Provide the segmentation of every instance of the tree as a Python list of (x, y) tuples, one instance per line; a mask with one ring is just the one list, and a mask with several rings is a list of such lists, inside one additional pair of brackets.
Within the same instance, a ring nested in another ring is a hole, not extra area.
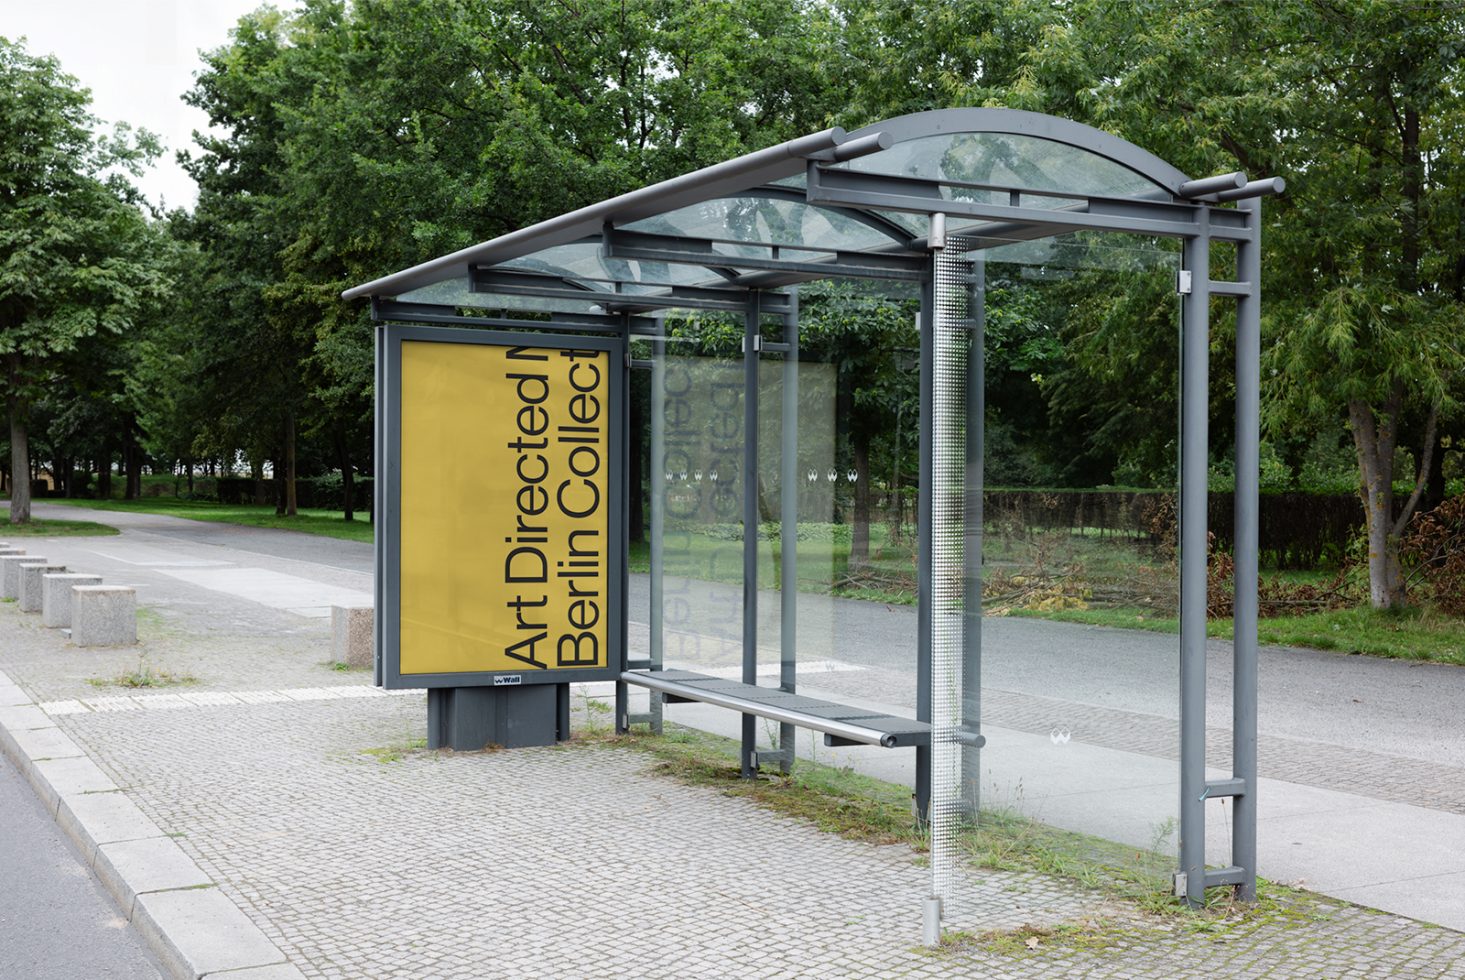
[(11, 522), (24, 523), (30, 519), (29, 409), (54, 362), (97, 336), (126, 332), (138, 307), (162, 290), (165, 281), (149, 258), (155, 236), (139, 206), (140, 198), (125, 178), (157, 153), (157, 140), (142, 130), (134, 134), (120, 124), (109, 138), (95, 137), (87, 92), (52, 57), (31, 57), (21, 44), (0, 37), (0, 132), (7, 134), (0, 144), (0, 357), (10, 422)]
[[(1438, 421), (1459, 399), (1465, 317), (1465, 243), (1458, 232), (1465, 193), (1465, 4), (1455, 0), (1426, 4), (1382, 4), (1356, 0), (1293, 0), (1268, 4), (1081, 1), (1072, 4), (980, 3), (956, 19), (945, 4), (919, 8), (884, 0), (845, 0), (841, 6), (873, 55), (855, 69), (856, 102), (877, 118), (879, 106), (899, 97), (903, 110), (973, 103), (1029, 108), (1079, 119), (1120, 135), (1198, 176), (1236, 169), (1290, 179), (1288, 195), (1266, 206), (1264, 273), (1267, 359), (1266, 422), (1272, 437), (1328, 428), (1343, 417), (1352, 429), (1366, 514), (1372, 602), (1382, 609), (1405, 601), (1397, 541), (1428, 477)], [(1418, 446), (1408, 499), (1399, 508), (1394, 499), (1396, 449)], [(1213, 355), (1224, 355), (1230, 340), (1223, 321), (1213, 336)], [(1215, 276), (1225, 276), (1223, 250), (1217, 250)]]

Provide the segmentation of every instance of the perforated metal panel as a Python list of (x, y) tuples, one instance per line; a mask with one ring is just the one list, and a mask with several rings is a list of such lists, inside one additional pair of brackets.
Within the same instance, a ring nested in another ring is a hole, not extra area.
[[(973, 455), (968, 425), (980, 426), (980, 411), (970, 419), (975, 383), (973, 369), (980, 355), (980, 312), (974, 290), (976, 267), (969, 255), (976, 243), (952, 237), (945, 249), (935, 252), (932, 351), (930, 625), (932, 696), (931, 806), (930, 814), (932, 893), (941, 899), (948, 916), (960, 905), (960, 830), (975, 818), (976, 729), (975, 700), (966, 696), (976, 679), (963, 675), (971, 670), (979, 620), (977, 574), (970, 552), (979, 547), (980, 517), (969, 512), (969, 492), (980, 502), (980, 475), (979, 450)], [(973, 515), (977, 526), (967, 527)]]

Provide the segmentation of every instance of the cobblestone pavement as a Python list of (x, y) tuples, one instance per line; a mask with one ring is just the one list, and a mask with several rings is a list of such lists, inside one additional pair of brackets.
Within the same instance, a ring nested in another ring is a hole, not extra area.
[(949, 924), (971, 932), (1087, 923), (1101, 941), (1067, 946), (1059, 937), (1008, 953), (980, 945), (932, 954), (919, 950), (919, 910), (928, 874), (911, 850), (851, 842), (706, 788), (683, 785), (655, 773), (653, 759), (635, 750), (596, 744), (492, 753), (432, 753), (410, 748), (423, 734), (425, 709), (421, 695), (246, 701), (237, 692), (366, 687), (365, 677), (329, 669), (327, 633), (321, 624), (243, 635), (193, 636), (166, 621), (145, 619), (142, 651), (83, 651), (6, 604), (0, 607), (0, 667), (40, 702), (76, 701), (128, 695), (90, 683), (136, 668), (143, 652), (151, 669), (196, 677), (171, 709), (59, 712), (54, 719), (309, 977), (971, 977), (1460, 977), (1465, 959), (1465, 935), (1321, 899), (1309, 914), (1272, 916), (1209, 933), (1186, 927), (1184, 919), (1155, 919), (1066, 881), (1029, 874), (972, 872), (965, 920)]

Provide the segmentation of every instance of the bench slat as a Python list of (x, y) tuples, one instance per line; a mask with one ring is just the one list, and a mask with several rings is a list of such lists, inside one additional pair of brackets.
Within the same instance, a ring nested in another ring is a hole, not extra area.
[(626, 671), (621, 674), (621, 681), (666, 693), (680, 700), (707, 703), (821, 732), (843, 743), (901, 747), (930, 744), (930, 724), (789, 693), (775, 688), (765, 688), (682, 670), (658, 671)]

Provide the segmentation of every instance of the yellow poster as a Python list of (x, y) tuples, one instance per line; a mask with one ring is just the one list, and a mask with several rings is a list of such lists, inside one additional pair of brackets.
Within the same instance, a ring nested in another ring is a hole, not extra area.
[(610, 362), (608, 352), (404, 340), (401, 345), (400, 610), (400, 670), (403, 675), (467, 672), (530, 672), (607, 666), (608, 607)]

